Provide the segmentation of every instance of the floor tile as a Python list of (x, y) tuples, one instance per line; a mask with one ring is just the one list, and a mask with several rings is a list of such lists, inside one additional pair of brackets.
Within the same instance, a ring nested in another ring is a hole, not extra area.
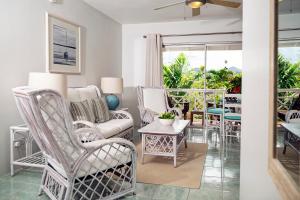
[(204, 176), (209, 177), (221, 177), (221, 168), (213, 167), (205, 167), (204, 170)]
[(227, 191), (238, 192), (240, 187), (240, 183), (239, 179), (234, 179), (224, 178), (223, 181), (223, 191)]
[(240, 177), (240, 168), (239, 166), (237, 167), (224, 167), (224, 177), (226, 178), (230, 178), (239, 179)]
[[(208, 143), (208, 149), (200, 189), (192, 189), (162, 185), (158, 185), (137, 183), (136, 191), (136, 195), (128, 195), (119, 199), (134, 200), (186, 200), (239, 200), (239, 191), (240, 185), (239, 181), (240, 169), (240, 145), (236, 142), (229, 143), (224, 146), (220, 141), (219, 134), (214, 130), (207, 131), (197, 128), (189, 130), (189, 141), (201, 143), (205, 141)], [(25, 170), (17, 173), (12, 177), (9, 175), (0, 176), (0, 200), (25, 200), (29, 199), (46, 200), (50, 200), (47, 195), (37, 196), (42, 175), (42, 173)], [(135, 139), (139, 142), (140, 138), (138, 134)]]
[(155, 191), (155, 195), (154, 193), (153, 199), (157, 200), (161, 199), (166, 200), (186, 200), (188, 196), (189, 192), (189, 190), (188, 188), (176, 187), (161, 185)]
[(223, 200), (239, 200), (239, 191), (223, 191)]
[(136, 188), (136, 196), (141, 197), (151, 198), (150, 199), (153, 197), (155, 191), (159, 186), (151, 184), (149, 184), (137, 183)]
[(222, 198), (222, 191), (220, 190), (209, 189), (205, 188), (206, 189), (200, 189), (196, 190), (194, 189), (190, 189), (189, 196), (188, 195), (188, 200), (221, 200)]
[(204, 176), (203, 178), (202, 176), (201, 186), (201, 190), (202, 188), (206, 188), (210, 189), (212, 188), (220, 190), (222, 189), (222, 179), (219, 177), (208, 177)]

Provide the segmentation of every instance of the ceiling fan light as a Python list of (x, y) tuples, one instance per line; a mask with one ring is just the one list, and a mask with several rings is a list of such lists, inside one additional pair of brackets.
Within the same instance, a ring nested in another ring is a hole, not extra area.
[(188, 0), (186, 3), (188, 6), (195, 9), (195, 8), (199, 8), (205, 4), (205, 1), (201, 0)]

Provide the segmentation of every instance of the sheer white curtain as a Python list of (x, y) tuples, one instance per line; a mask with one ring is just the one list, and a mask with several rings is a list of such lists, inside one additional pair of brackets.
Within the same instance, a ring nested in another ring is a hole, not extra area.
[(145, 82), (145, 86), (148, 87), (161, 87), (162, 85), (162, 43), (160, 34), (149, 34), (147, 35), (146, 48), (146, 65)]

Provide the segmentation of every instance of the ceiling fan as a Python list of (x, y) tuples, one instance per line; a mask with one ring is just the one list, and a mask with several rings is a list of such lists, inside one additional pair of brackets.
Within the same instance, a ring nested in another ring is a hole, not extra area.
[(189, 7), (192, 8), (192, 16), (196, 16), (200, 15), (200, 8), (207, 3), (217, 5), (233, 8), (237, 8), (240, 7), (241, 3), (228, 1), (220, 0), (186, 0), (166, 5), (156, 8), (153, 10), (158, 10), (166, 8), (177, 5), (184, 4)]

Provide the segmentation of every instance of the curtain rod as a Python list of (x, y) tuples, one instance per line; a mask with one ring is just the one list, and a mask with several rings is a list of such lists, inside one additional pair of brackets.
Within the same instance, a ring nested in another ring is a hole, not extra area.
[[(192, 36), (196, 36), (213, 35), (220, 35), (237, 34), (242, 34), (242, 31), (236, 31), (232, 32), (219, 32), (203, 33), (199, 33), (183, 34), (175, 34), (161, 35), (161, 37), (179, 37)], [(287, 28), (283, 29), (279, 29), (279, 31), (295, 31), (300, 30), (300, 28)], [(146, 34), (145, 36), (144, 34), (143, 38), (147, 38)]]
[[(188, 42), (182, 43), (163, 43), (163, 47), (174, 46), (197, 46), (214, 45), (227, 45), (225, 44), (232, 45), (237, 45), (242, 44), (242, 41), (217, 41), (213, 42), (198, 42), (186, 43)], [(289, 38), (279, 38), (279, 41), (300, 41), (300, 37), (291, 37)]]
[[(219, 32), (203, 33), (199, 33), (183, 34), (173, 34), (165, 35), (161, 35), (161, 37), (173, 37), (188, 36), (192, 36), (207, 35), (219, 35), (234, 34), (240, 34), (243, 32), (239, 31), (235, 31), (237, 32)], [(143, 38), (147, 38), (146, 34), (145, 36), (144, 34)]]
[(201, 42), (185, 43), (163, 43), (163, 47), (172, 46), (197, 46), (214, 45), (227, 45), (225, 44), (232, 45), (230, 44), (235, 45), (243, 44), (242, 43), (242, 41), (218, 41), (214, 42)]

